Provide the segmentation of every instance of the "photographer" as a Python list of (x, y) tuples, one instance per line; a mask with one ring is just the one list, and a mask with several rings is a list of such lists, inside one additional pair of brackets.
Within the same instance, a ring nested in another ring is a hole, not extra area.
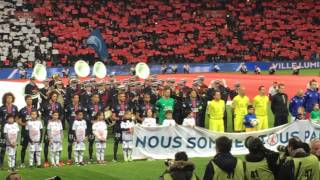
[(159, 179), (162, 180), (198, 180), (199, 178), (193, 172), (195, 168), (194, 164), (190, 161), (188, 161), (188, 157), (186, 153), (184, 152), (177, 152), (175, 155), (175, 160), (173, 161), (166, 161), (166, 163), (167, 169)]
[(205, 173), (203, 179), (204, 180), (213, 180), (211, 179), (224, 180), (226, 179), (231, 180), (244, 180), (244, 171), (243, 162), (232, 155), (230, 152), (232, 145), (232, 140), (225, 136), (222, 136), (217, 139), (216, 140), (216, 153), (217, 153), (211, 161), (210, 159), (210, 161), (206, 167)]
[(277, 161), (279, 157), (279, 153), (274, 152), (265, 148), (262, 142), (258, 137), (254, 137), (250, 136), (246, 139), (245, 144), (246, 148), (248, 148), (249, 152), (250, 153), (245, 156), (245, 171), (246, 179), (249, 180), (253, 180), (262, 178), (265, 180), (274, 180), (277, 173), (278, 168)]
[(319, 163), (317, 157), (309, 153), (310, 149), (308, 145), (307, 144), (302, 142), (299, 138), (296, 137), (289, 139), (289, 142), (287, 148), (286, 146), (287, 155), (291, 157), (286, 158), (286, 160), (280, 167), (280, 169), (278, 173), (278, 179), (293, 180), (298, 180), (302, 179), (311, 180), (317, 180), (320, 178), (319, 175)]

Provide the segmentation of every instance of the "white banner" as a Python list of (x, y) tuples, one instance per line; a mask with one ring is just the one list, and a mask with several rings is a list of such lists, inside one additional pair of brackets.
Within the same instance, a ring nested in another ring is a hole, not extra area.
[(144, 159), (148, 158), (159, 159), (163, 159), (174, 158), (174, 153), (181, 151), (185, 151), (189, 157), (212, 157), (215, 153), (215, 139), (221, 136), (226, 136), (233, 140), (232, 154), (237, 155), (247, 154), (248, 152), (244, 145), (244, 140), (249, 136), (255, 136), (260, 138), (268, 149), (275, 150), (278, 145), (287, 145), (288, 140), (292, 137), (298, 137), (304, 141), (307, 142), (314, 138), (320, 138), (320, 125), (313, 124), (309, 121), (297, 121), (289, 124), (261, 131), (246, 133), (219, 133), (210, 131), (199, 127), (193, 128), (181, 126), (159, 127), (148, 127), (136, 126), (134, 130), (134, 142), (133, 159)]

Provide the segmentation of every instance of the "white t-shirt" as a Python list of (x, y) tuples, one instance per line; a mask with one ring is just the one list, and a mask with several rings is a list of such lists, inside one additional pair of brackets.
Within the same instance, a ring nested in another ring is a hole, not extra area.
[(150, 127), (156, 127), (157, 126), (156, 121), (156, 119), (154, 118), (144, 118), (143, 122), (142, 123), (143, 126)]
[(176, 124), (175, 120), (173, 119), (165, 119), (163, 122), (162, 126), (175, 126)]
[(47, 128), (49, 130), (48, 135), (50, 139), (54, 142), (62, 142), (62, 140), (61, 131), (63, 130), (61, 121), (50, 121)]
[[(129, 120), (125, 121), (121, 121), (120, 127), (122, 128), (120, 129), (129, 129), (134, 127), (135, 123), (132, 121), (128, 121)], [(126, 141), (130, 141), (133, 140), (133, 135), (132, 131), (122, 131), (122, 140)]]
[(183, 124), (181, 125), (186, 126), (195, 126), (195, 119), (193, 118), (186, 118), (183, 120)]
[(75, 132), (76, 139), (81, 142), (82, 141), (84, 141), (86, 133), (87, 125), (85, 120), (75, 120), (72, 127), (72, 130), (76, 131)]
[(19, 127), (17, 123), (15, 122), (11, 124), (6, 123), (4, 127), (4, 133), (6, 133), (8, 138), (7, 142), (5, 143), (8, 145), (12, 144), (13, 143), (17, 143), (17, 139), (19, 130)]
[[(97, 121), (93, 124), (92, 129), (96, 137), (102, 139), (100, 138), (105, 139), (107, 138), (107, 125), (105, 121)], [(96, 140), (98, 140), (97, 138)]]
[(31, 138), (32, 142), (39, 142), (40, 140), (41, 134), (40, 130), (43, 129), (43, 126), (40, 120), (29, 120), (31, 121), (27, 121), (26, 127), (26, 130), (30, 131), (29, 132), (30, 140)]

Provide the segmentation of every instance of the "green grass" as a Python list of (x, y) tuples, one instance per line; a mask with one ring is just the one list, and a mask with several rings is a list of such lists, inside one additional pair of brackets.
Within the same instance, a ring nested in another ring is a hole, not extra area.
[[(37, 168), (32, 169), (28, 168), (23, 169), (19, 169), (19, 173), (25, 180), (44, 179), (57, 175), (61, 176), (64, 180), (73, 179), (118, 179), (122, 180), (123, 179), (129, 180), (133, 179), (142, 180), (157, 179), (158, 176), (161, 175), (165, 168), (164, 162), (163, 160), (147, 161), (138, 161), (127, 163), (122, 161), (115, 163), (111, 163), (112, 157), (113, 139), (110, 137), (108, 141), (105, 159), (108, 161), (106, 165), (87, 165), (82, 167), (72, 166), (66, 166), (58, 168), (37, 169)], [(202, 178), (206, 165), (211, 158), (212, 157), (206, 158), (194, 158), (190, 159), (195, 163), (196, 168), (195, 173)], [(315, 69), (311, 69), (307, 70), (301, 70), (301, 75), (319, 75), (319, 70)], [(231, 112), (229, 107), (227, 110), (228, 116), (228, 132), (232, 132)], [(67, 159), (67, 143), (65, 140), (64, 147), (62, 157), (63, 161)], [(269, 127), (273, 127), (273, 114), (269, 111)], [(4, 179), (4, 177), (8, 174), (6, 170), (0, 170), (0, 179)], [(291, 70), (284, 70), (282, 71), (277, 71), (276, 75), (277, 74), (291, 74)], [(20, 147), (18, 147), (17, 160), (17, 164), (20, 165)], [(119, 159), (122, 159), (122, 155), (121, 144), (119, 150)], [(27, 152), (26, 159), (26, 164), (28, 164), (29, 157)], [(86, 149), (85, 159), (88, 159), (88, 152)], [(5, 158), (5, 167), (7, 167), (7, 162)], [(264, 74), (268, 72), (263, 72)], [(43, 163), (44, 158), (42, 158)]]

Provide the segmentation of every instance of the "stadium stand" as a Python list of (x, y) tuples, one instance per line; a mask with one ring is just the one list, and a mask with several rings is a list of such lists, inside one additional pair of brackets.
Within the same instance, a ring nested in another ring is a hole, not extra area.
[(212, 0), (196, 1), (177, 0), (147, 1), (138, 0), (130, 1), (94, 1), (90, 0), (68, 1), (29, 0), (23, 2), (21, 9), (30, 12), (34, 19), (36, 26), (40, 31), (42, 37), (50, 42), (44, 41), (46, 46), (50, 47), (47, 51), (52, 61), (49, 65), (70, 65), (80, 58), (92, 61), (97, 58), (93, 49), (86, 46), (85, 41), (93, 29), (100, 28), (107, 45), (110, 58), (117, 64), (123, 64), (140, 62), (159, 63), (175, 62), (232, 61), (285, 60), (310, 60), (318, 56), (320, 30), (319, 26), (320, 2), (316, 1), (295, 1), (291, 2), (271, 0), (265, 1), (260, 0), (252, 1), (237, 0), (231, 1)]

